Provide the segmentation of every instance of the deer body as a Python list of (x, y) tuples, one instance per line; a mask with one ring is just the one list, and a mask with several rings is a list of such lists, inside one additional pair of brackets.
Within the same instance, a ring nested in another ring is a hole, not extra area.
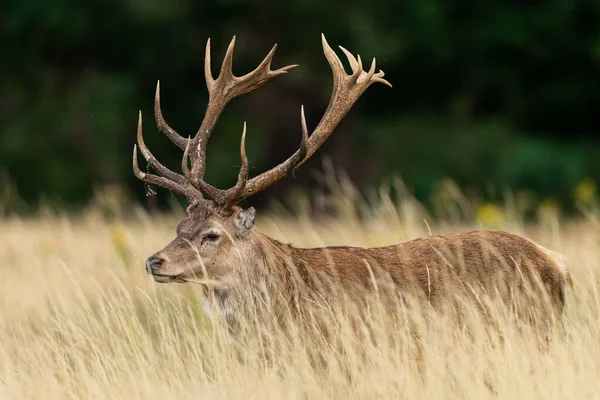
[[(210, 40), (206, 48), (205, 75), (210, 97), (205, 117), (196, 136), (187, 140), (176, 132), (164, 121), (161, 111), (159, 85), (156, 90), (155, 111), (157, 127), (183, 151), (182, 174), (175, 173), (160, 163), (144, 144), (140, 112), (137, 136), (140, 151), (155, 174), (142, 172), (137, 163), (137, 147), (134, 147), (133, 166), (135, 175), (145, 182), (164, 187), (185, 197), (189, 201), (188, 216), (178, 225), (176, 238), (162, 250), (147, 259), (146, 270), (158, 282), (193, 282), (203, 285), (211, 296), (218, 311), (230, 322), (235, 322), (237, 316), (256, 317), (259, 305), (267, 305), (270, 313), (279, 319), (290, 315), (301, 316), (307, 305), (326, 307), (338, 304), (365, 305), (366, 299), (374, 295), (388, 308), (398, 307), (397, 299), (414, 298), (438, 310), (462, 297), (483, 305), (482, 296), (499, 297), (502, 303), (511, 307), (518, 302), (526, 311), (535, 308), (547, 311), (544, 318), (551, 320), (560, 315), (564, 304), (564, 290), (569, 277), (564, 263), (559, 256), (522, 237), (499, 231), (479, 231), (461, 234), (433, 236), (383, 248), (332, 247), (315, 249), (296, 248), (267, 237), (254, 229), (255, 212), (254, 208), (242, 209), (235, 205), (282, 179), (305, 162), (326, 140), (353, 104), (372, 83), (378, 82), (391, 86), (383, 77), (383, 71), (376, 72), (374, 59), (368, 72), (364, 71), (361, 60), (342, 47), (353, 73), (348, 75), (336, 54), (322, 37), (324, 53), (332, 69), (334, 81), (330, 103), (321, 120), (310, 134), (301, 108), (301, 142), (299, 150), (281, 164), (250, 179), (248, 175), (249, 165), (245, 149), (246, 125), (243, 130), (240, 149), (241, 165), (236, 186), (222, 191), (204, 181), (207, 144), (220, 113), (231, 99), (255, 89), (296, 66), (288, 66), (272, 71), (270, 67), (276, 45), (255, 70), (241, 77), (234, 77), (231, 70), (235, 36), (226, 52), (218, 79), (213, 79), (210, 63)], [(523, 296), (531, 301), (516, 301)]]
[(536, 322), (541, 325), (551, 323), (561, 315), (565, 302), (565, 290), (570, 278), (563, 260), (556, 254), (520, 236), (500, 231), (475, 231), (466, 233), (432, 236), (390, 246), (375, 248), (347, 247), (299, 248), (283, 243), (257, 232), (252, 239), (253, 244), (241, 256), (245, 261), (228, 276), (212, 287), (214, 298), (206, 299), (213, 302), (217, 312), (233, 326), (238, 318), (251, 319), (256, 313), (256, 303), (269, 304), (271, 315), (280, 320), (290, 315), (300, 316), (305, 307), (329, 307), (345, 302), (357, 306), (376, 293), (378, 299), (393, 312), (397, 310), (399, 298), (417, 300), (439, 311), (452, 302), (455, 296), (467, 299), (500, 297), (499, 301), (509, 308), (522, 295), (522, 301), (534, 300), (546, 310), (536, 312), (548, 320)]

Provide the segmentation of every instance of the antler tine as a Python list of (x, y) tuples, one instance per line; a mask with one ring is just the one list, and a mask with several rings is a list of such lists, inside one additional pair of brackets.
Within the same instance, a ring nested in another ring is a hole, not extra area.
[(240, 201), (240, 197), (245, 187), (248, 180), (249, 164), (245, 146), (247, 126), (245, 121), (244, 124), (240, 146), (241, 164), (237, 182), (235, 186), (226, 190), (220, 190), (207, 183), (202, 180), (198, 180), (191, 176), (191, 173), (187, 164), (188, 162), (189, 144), (186, 148), (182, 161), (182, 169), (188, 178), (190, 183), (199, 191), (213, 201), (218, 208), (227, 211), (233, 205)]
[(249, 164), (246, 152), (245, 141), (246, 143), (246, 122), (244, 122), (243, 130), (242, 135), (240, 146), (240, 151), (241, 165), (240, 170), (238, 174), (238, 179), (236, 185), (232, 188), (226, 191), (223, 195), (225, 202), (223, 205), (223, 208), (228, 209), (235, 204), (240, 201), (240, 197), (242, 194), (246, 186), (248, 180)]
[(338, 46), (346, 56), (353, 72), (356, 72), (359, 68), (357, 59), (346, 49), (342, 46)]
[(165, 178), (183, 185), (186, 183), (186, 179), (181, 175), (172, 171), (159, 162), (150, 151), (146, 146), (143, 138), (142, 123), (142, 114), (139, 110), (137, 133), (137, 141), (141, 152), (151, 168)]
[(188, 163), (189, 163), (189, 153), (191, 141), (191, 137), (188, 137), (181, 163), (182, 172), (183, 172), (185, 177), (190, 181), (192, 180), (191, 173)]
[(211, 92), (215, 81), (212, 75), (211, 67), (210, 44), (210, 37), (207, 41), (205, 52), (205, 61), (204, 66), (205, 78), (208, 91)]
[(227, 49), (224, 57), (219, 75), (219, 78), (223, 77), (227, 79), (233, 79), (232, 65), (233, 59), (233, 53), (235, 45), (236, 37), (234, 35)]
[[(150, 184), (156, 185), (167, 189), (183, 196), (191, 202), (198, 201), (202, 198), (202, 194), (189, 184), (188, 180), (183, 176), (172, 171), (160, 163), (149, 150), (146, 146), (143, 138), (142, 121), (142, 115), (140, 110), (138, 117), (137, 138), (138, 144), (134, 146), (133, 153), (133, 165), (134, 175), (139, 179)], [(147, 173), (140, 170), (137, 155), (137, 151), (138, 145), (142, 154), (146, 160), (150, 168), (156, 171), (159, 175)]]
[(247, 81), (247, 85), (240, 85), (236, 96), (244, 94), (256, 89), (275, 77), (286, 73), (290, 70), (299, 66), (296, 64), (286, 66), (273, 71), (270, 69), (272, 60), (278, 46), (276, 43), (257, 68), (243, 76), (235, 79), (242, 81)]
[(232, 63), (235, 44), (235, 35), (227, 48), (218, 78), (214, 79), (211, 72), (210, 39), (207, 43), (205, 54), (205, 77), (209, 94), (209, 102), (204, 119), (197, 134), (192, 141), (191, 147), (190, 158), (192, 165), (191, 175), (197, 183), (201, 182), (205, 172), (206, 160), (205, 154), (209, 138), (220, 115), (226, 104), (234, 98), (258, 88), (277, 76), (285, 73), (297, 65), (292, 65), (271, 71), (270, 66), (276, 50), (277, 44), (273, 47), (256, 69), (241, 77), (235, 77), (232, 72)]
[(246, 150), (246, 138), (247, 126), (245, 120), (244, 122), (243, 130), (240, 145), (240, 155), (241, 165), (240, 170), (238, 174), (238, 180), (235, 187), (236, 191), (239, 189), (243, 189), (248, 179), (249, 165)]
[(384, 84), (389, 87), (392, 88), (392, 87), (391, 83), (384, 79), (383, 78), (385, 74), (384, 73), (381, 69), (378, 73), (374, 74), (372, 79), (374, 82), (378, 82)]
[(160, 99), (160, 81), (157, 81), (157, 84), (155, 94), (154, 110), (156, 123), (159, 130), (164, 134), (177, 146), (182, 149), (184, 149), (186, 140), (167, 124), (162, 114)]
[(301, 107), (301, 118), (302, 138), (301, 145), (299, 151), (302, 159), (305, 157), (308, 150), (308, 141), (309, 137), (305, 115), (304, 108), (303, 104)]
[[(384, 75), (382, 71), (375, 73), (375, 58), (368, 73), (363, 70), (362, 63), (360, 56), (355, 57), (343, 47), (340, 48), (346, 56), (353, 72), (351, 76), (347, 74), (342, 63), (337, 55), (328, 44), (323, 34), (322, 43), (324, 54), (331, 68), (333, 76), (333, 88), (330, 101), (326, 111), (318, 125), (310, 136), (305, 131), (305, 117), (302, 109), (303, 140), (308, 140), (304, 151), (300, 150), (284, 162), (273, 168), (249, 180), (244, 191), (242, 198), (246, 198), (270, 186), (287, 175), (294, 169), (301, 165), (316, 152), (319, 147), (324, 143), (355, 102), (370, 85), (375, 82), (380, 82), (390, 86), (389, 82), (383, 79)], [(303, 153), (301, 157), (297, 157), (298, 153)]]
[(170, 180), (164, 177), (159, 176), (141, 171), (139, 167), (137, 155), (137, 145), (134, 145), (133, 152), (133, 167), (134, 175), (139, 179), (147, 183), (162, 187), (183, 196), (191, 202), (197, 199), (195, 198), (189, 189), (190, 188)]
[(301, 121), (302, 137), (299, 149), (290, 157), (285, 161), (274, 168), (261, 174), (247, 182), (244, 192), (241, 195), (238, 201), (240, 201), (251, 196), (252, 195), (265, 189), (277, 181), (280, 180), (286, 176), (294, 169), (303, 162), (308, 152), (308, 147), (309, 135), (303, 106), (301, 106)]
[(187, 145), (186, 145), (182, 159), (181, 166), (185, 176), (189, 183), (198, 190), (202, 194), (212, 199), (218, 197), (219, 190), (215, 188), (211, 185), (203, 181), (197, 181), (193, 176), (189, 168), (189, 154), (191, 139), (188, 137)]
[(363, 79), (366, 81), (370, 81), (374, 75), (376, 66), (376, 60), (377, 59), (373, 58), (370, 69), (369, 70), (365, 78)]
[(339, 46), (346, 56), (351, 66), (353, 73), (351, 76), (351, 81), (356, 82), (361, 75), (363, 71), (363, 67), (362, 62), (360, 55), (357, 55), (357, 59), (347, 50), (343, 46)]

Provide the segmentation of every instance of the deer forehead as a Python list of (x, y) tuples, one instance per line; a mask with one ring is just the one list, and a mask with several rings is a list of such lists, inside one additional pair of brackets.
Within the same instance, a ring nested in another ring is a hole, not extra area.
[(217, 234), (224, 234), (233, 228), (232, 217), (225, 218), (215, 215), (206, 217), (202, 215), (196, 215), (192, 214), (180, 222), (177, 228), (178, 233), (181, 235), (185, 234), (188, 235), (199, 236), (212, 233)]

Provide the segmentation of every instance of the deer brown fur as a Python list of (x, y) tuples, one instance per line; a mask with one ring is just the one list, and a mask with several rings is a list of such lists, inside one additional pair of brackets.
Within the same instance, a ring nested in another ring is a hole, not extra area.
[(204, 181), (206, 146), (219, 115), (228, 101), (258, 87), (296, 66), (289, 66), (271, 72), (270, 66), (276, 46), (257, 69), (242, 77), (235, 77), (231, 72), (234, 39), (228, 48), (218, 79), (212, 77), (210, 65), (210, 41), (207, 45), (205, 71), (210, 98), (206, 115), (196, 136), (186, 140), (167, 125), (162, 116), (159, 90), (157, 86), (155, 105), (157, 125), (184, 153), (182, 164), (183, 175), (173, 172), (158, 162), (143, 143), (141, 116), (138, 125), (138, 145), (149, 165), (158, 175), (142, 172), (137, 165), (137, 151), (134, 147), (134, 170), (137, 177), (146, 182), (164, 187), (186, 197), (190, 204), (187, 217), (178, 225), (176, 238), (162, 250), (147, 259), (146, 270), (159, 282), (193, 282), (203, 285), (214, 299), (217, 310), (232, 324), (241, 316), (250, 317), (260, 304), (268, 304), (269, 312), (279, 320), (291, 315), (302, 316), (303, 310), (310, 305), (361, 304), (374, 293), (384, 306), (393, 309), (398, 306), (398, 299), (415, 299), (435, 309), (442, 309), (456, 302), (457, 295), (483, 307), (484, 298), (498, 298), (510, 309), (526, 314), (544, 324), (559, 317), (565, 304), (565, 286), (570, 281), (566, 265), (561, 256), (517, 235), (498, 231), (481, 231), (428, 237), (382, 248), (330, 247), (313, 249), (297, 248), (270, 238), (254, 229), (255, 209), (240, 209), (235, 204), (280, 180), (302, 164), (321, 146), (354, 103), (372, 82), (388, 84), (382, 71), (375, 73), (375, 59), (368, 72), (363, 71), (360, 56), (356, 58), (343, 47), (353, 73), (347, 76), (340, 60), (322, 37), (323, 49), (333, 71), (334, 85), (331, 100), (323, 118), (310, 135), (302, 109), (301, 116), (302, 138), (299, 150), (283, 163), (253, 178), (248, 178), (248, 161), (245, 151), (246, 125), (243, 131), (241, 145), (242, 164), (236, 185), (229, 190), (219, 190)]

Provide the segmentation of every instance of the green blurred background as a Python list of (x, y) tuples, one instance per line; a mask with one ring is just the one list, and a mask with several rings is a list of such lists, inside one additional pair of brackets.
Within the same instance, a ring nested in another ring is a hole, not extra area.
[[(233, 101), (220, 118), (209, 146), (207, 180), (219, 187), (229, 187), (235, 181), (239, 165), (239, 140), (243, 120), (248, 120), (248, 149), (254, 175), (285, 159), (297, 148), (300, 138), (299, 109), (304, 103), (310, 128), (317, 124), (328, 103), (332, 76), (321, 49), (320, 33), (324, 32), (331, 46), (340, 44), (367, 59), (375, 56), (394, 88), (374, 84), (362, 97), (322, 149), (294, 175), (248, 202), (260, 206), (270, 197), (285, 198), (294, 186), (312, 187), (326, 154), (361, 188), (372, 187), (398, 175), (418, 198), (427, 202), (440, 183), (451, 179), (460, 187), (492, 198), (507, 188), (528, 193), (539, 203), (552, 198), (566, 207), (595, 196), (600, 175), (600, 3), (596, 1), (434, 0), (384, 0), (340, 3), (317, 0), (299, 0), (291, 2), (223, 0), (123, 0), (7, 0), (0, 5), (0, 153), (1, 199), (7, 209), (45, 203), (73, 208), (86, 204), (99, 188), (117, 184), (142, 202), (146, 189), (130, 171), (138, 108), (144, 113), (144, 130), (147, 144), (159, 159), (178, 171), (181, 152), (156, 130), (152, 109), (156, 81), (160, 78), (163, 114), (168, 123), (184, 136), (196, 134), (208, 102), (202, 69), (206, 39), (212, 37), (213, 70), (215, 75), (232, 35), (238, 35), (233, 70), (239, 76), (254, 68), (276, 41), (280, 45), (272, 67), (298, 63), (300, 67), (256, 91)], [(158, 204), (167, 202), (170, 195), (158, 189)]]

